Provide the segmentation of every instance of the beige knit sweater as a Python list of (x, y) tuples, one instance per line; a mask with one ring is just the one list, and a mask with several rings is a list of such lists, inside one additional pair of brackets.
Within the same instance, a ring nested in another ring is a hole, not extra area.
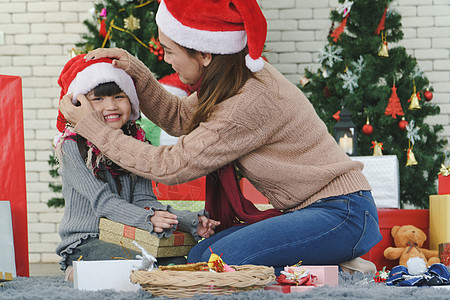
[(247, 82), (240, 93), (220, 103), (207, 121), (202, 123), (189, 134), (186, 130), (197, 103), (197, 93), (181, 98), (168, 93), (154, 78), (144, 64), (130, 55), (130, 66), (127, 71), (134, 78), (141, 105), (141, 110), (145, 115), (171, 135), (181, 136), (176, 145), (157, 147), (143, 143), (125, 135), (119, 130), (115, 130), (104, 123), (102, 115), (94, 112), (82, 119), (75, 128), (77, 132), (92, 142), (105, 154), (118, 164), (132, 172), (155, 181), (171, 185), (186, 182), (203, 176), (235, 160), (241, 172), (261, 193), (267, 197), (275, 208), (282, 210), (290, 210), (302, 208), (322, 198), (350, 193), (362, 190), (370, 190), (370, 185), (362, 173), (363, 164), (351, 160), (341, 149), (334, 140), (308, 100), (300, 90), (269, 64), (256, 74), (259, 80), (252, 79)]

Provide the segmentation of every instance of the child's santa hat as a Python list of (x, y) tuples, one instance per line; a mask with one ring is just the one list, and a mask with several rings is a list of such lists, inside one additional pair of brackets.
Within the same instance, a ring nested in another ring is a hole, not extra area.
[(249, 53), (246, 57), (246, 65), (253, 73), (263, 69), (264, 62), (261, 57), (267, 33), (267, 24), (264, 16), (256, 0), (173, 0), (162, 0), (156, 16), (156, 22), (162, 32), (179, 45), (202, 52), (216, 54), (231, 54), (236, 53), (248, 46)]
[[(85, 61), (83, 53), (68, 61), (61, 72), (58, 82), (61, 88), (60, 101), (65, 94), (73, 93), (72, 103), (74, 104), (78, 101), (76, 99), (79, 94), (86, 94), (99, 85), (104, 83), (115, 82), (120, 88), (129, 98), (131, 105), (131, 113), (130, 120), (136, 120), (139, 116), (139, 102), (133, 80), (124, 70), (117, 68), (112, 65), (112, 59), (107, 58)], [(60, 111), (58, 111), (57, 125), (57, 129), (62, 132), (66, 124), (66, 120)]]
[(189, 85), (185, 84), (180, 80), (178, 74), (176, 73), (172, 73), (174, 74), (167, 75), (162, 78), (158, 80), (165, 89), (171, 93), (180, 97), (184, 96), (188, 96), (191, 92)]

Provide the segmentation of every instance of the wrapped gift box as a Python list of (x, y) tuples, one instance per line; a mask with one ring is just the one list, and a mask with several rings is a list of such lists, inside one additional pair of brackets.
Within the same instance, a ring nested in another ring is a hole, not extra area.
[(444, 176), (439, 174), (438, 177), (438, 194), (441, 195), (446, 194), (450, 194), (450, 175), (448, 176)]
[(269, 203), (268, 199), (257, 190), (246, 178), (242, 178), (240, 182), (240, 186), (243, 196), (255, 204), (269, 204)]
[[(327, 266), (311, 266), (289, 267), (285, 267), (285, 271), (289, 271), (287, 270), (290, 269), (296, 272), (299, 272), (303, 270), (308, 271), (313, 275), (317, 277), (313, 283), (317, 286), (328, 286), (333, 287), (338, 286), (338, 266)], [(265, 287), (265, 290), (271, 290), (286, 293), (301, 292), (309, 290), (316, 286), (306, 286), (302, 285), (298, 286), (293, 285), (289, 285), (273, 284)]]
[(7, 150), (7, 155), (0, 156), (0, 172), (1, 176), (0, 185), (0, 200), (10, 201), (14, 243), (16, 274), (18, 276), (29, 276), (29, 263), (28, 242), (26, 185), (25, 156), (24, 139), (22, 85), (21, 78), (17, 76), (0, 75), (0, 108), (1, 112), (0, 125), (0, 139), (2, 142), (2, 148)]
[(205, 194), (206, 186), (205, 188), (206, 181), (206, 177), (204, 176), (192, 181), (176, 185), (166, 185), (161, 183), (155, 184), (153, 181), (153, 189), (156, 196), (158, 200), (178, 200), (201, 201), (205, 201)]
[(373, 247), (369, 252), (362, 256), (362, 258), (372, 261), (376, 266), (377, 270), (381, 270), (385, 265), (387, 270), (391, 270), (394, 266), (398, 265), (398, 260), (387, 260), (383, 254), (384, 250), (388, 247), (394, 246), (394, 242), (391, 234), (391, 230), (394, 226), (413, 225), (419, 228), (427, 235), (427, 239), (424, 244), (423, 248), (429, 249), (429, 209), (391, 209), (385, 208), (383, 209), (378, 209), (379, 224), (382, 240)]
[(398, 160), (396, 155), (386, 155), (382, 156), (352, 156), (351, 159), (355, 161), (360, 161), (364, 163), (364, 168), (362, 172), (368, 180), (372, 188), (372, 192), (376, 205), (380, 208), (399, 208), (400, 206), (399, 169)]
[(151, 254), (157, 258), (164, 257), (170, 257), (183, 256), (187, 255), (192, 247), (197, 243), (194, 239), (191, 234), (182, 232), (175, 231), (170, 237), (164, 238), (159, 238), (145, 230), (126, 225), (109, 220), (105, 218), (101, 218), (99, 227), (100, 231), (99, 239), (108, 242), (120, 245), (121, 243), (124, 247), (138, 251), (141, 251), (131, 242), (134, 240), (141, 245)]
[(434, 250), (438, 250), (438, 245), (442, 243), (450, 242), (450, 195), (431, 195), (429, 199), (430, 231), (430, 249)]
[(103, 261), (74, 261), (73, 264), (74, 288), (80, 290), (95, 291), (107, 289), (110, 289), (118, 291), (137, 291), (140, 289), (140, 285), (131, 283), (130, 278), (130, 274), (132, 270), (136, 270), (142, 264), (142, 260), (105, 260)]
[(441, 263), (447, 266), (450, 266), (450, 243), (443, 243), (439, 244), (439, 257), (441, 261)]

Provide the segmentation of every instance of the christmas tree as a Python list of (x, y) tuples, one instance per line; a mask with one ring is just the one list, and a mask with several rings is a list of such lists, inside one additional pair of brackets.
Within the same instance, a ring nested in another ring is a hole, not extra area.
[[(96, 4), (92, 11), (93, 18), (90, 20), (86, 20), (82, 23), (88, 28), (88, 33), (82, 36), (84, 41), (76, 44), (71, 52), (72, 56), (90, 51), (97, 48), (107, 48), (118, 47), (126, 50), (140, 59), (153, 73), (157, 79), (159, 79), (174, 72), (170, 65), (164, 62), (163, 57), (163, 50), (157, 38), (158, 34), (157, 26), (155, 20), (155, 16), (159, 6), (159, 1), (155, 0), (144, 1), (140, 0), (130, 1), (123, 1), (109, 0), (104, 2), (100, 2)], [(141, 118), (138, 122), (146, 132), (147, 138), (155, 145), (159, 145), (159, 137), (154, 134), (160, 132), (159, 128), (146, 118)], [(59, 177), (58, 172), (58, 165), (55, 155), (51, 155), (48, 161), (50, 168), (49, 174), (54, 178)], [(64, 207), (64, 199), (61, 197), (53, 197), (47, 202), (48, 206), (59, 207)], [(58, 195), (62, 189), (60, 184), (50, 183), (49, 188)]]
[(328, 38), (328, 43), (319, 55), (319, 62), (321, 66), (317, 71), (307, 70), (299, 86), (306, 94), (331, 133), (339, 117), (339, 112), (345, 107), (350, 113), (351, 119), (356, 126), (358, 143), (357, 148), (358, 155), (372, 155), (374, 145), (381, 144), (385, 155), (396, 155), (399, 161), (401, 205), (410, 204), (422, 208), (428, 208), (428, 196), (436, 193), (436, 183), (437, 175), (444, 156), (445, 141), (437, 134), (444, 129), (441, 125), (430, 125), (425, 122), (426, 117), (439, 114), (440, 108), (431, 102), (432, 96), (432, 88), (428, 80), (420, 69), (415, 58), (407, 54), (406, 48), (399, 46), (389, 47), (403, 38), (401, 27), (401, 16), (388, 6), (394, 0), (344, 0), (339, 0), (340, 6), (329, 14), (332, 24)]

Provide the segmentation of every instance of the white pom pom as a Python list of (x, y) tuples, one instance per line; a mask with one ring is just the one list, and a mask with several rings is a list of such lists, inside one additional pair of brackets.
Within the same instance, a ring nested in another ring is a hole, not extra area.
[(417, 257), (411, 257), (407, 262), (408, 273), (411, 275), (420, 275), (424, 274), (427, 270), (427, 266), (425, 261), (423, 258)]
[(246, 64), (247, 67), (253, 72), (257, 72), (261, 70), (264, 66), (264, 61), (261, 56), (259, 58), (255, 60), (251, 58), (249, 54), (247, 54), (245, 58)]

